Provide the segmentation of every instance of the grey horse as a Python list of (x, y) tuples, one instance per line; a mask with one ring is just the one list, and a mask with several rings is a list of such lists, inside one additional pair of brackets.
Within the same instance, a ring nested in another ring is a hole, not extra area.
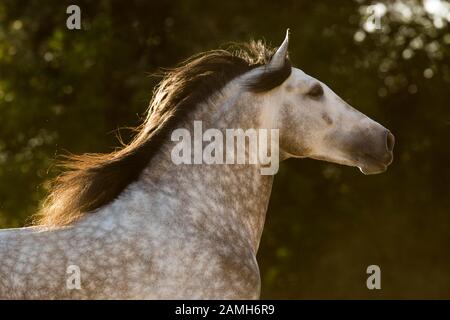
[[(274, 176), (260, 172), (268, 163), (236, 163), (174, 162), (174, 151), (181, 142), (173, 137), (175, 130), (184, 129), (191, 134), (192, 144), (203, 147), (207, 144), (203, 137), (194, 133), (195, 122), (201, 121), (203, 128), (224, 132), (229, 129), (277, 130), (276, 144), (270, 144), (266, 151), (281, 161), (291, 157), (302, 158), (307, 157), (357, 167), (366, 175), (384, 172), (393, 159), (394, 136), (384, 127), (348, 105), (323, 83), (291, 65), (288, 55), (289, 33), (276, 52), (261, 42), (252, 42), (233, 50), (214, 50), (192, 57), (167, 73), (155, 90), (146, 118), (133, 140), (122, 148), (108, 154), (89, 154), (71, 157), (65, 164), (67, 168), (54, 182), (52, 189), (36, 219), (34, 227), (0, 230), (0, 299), (258, 299), (260, 294), (260, 276), (256, 256), (263, 229)], [(249, 158), (256, 149), (249, 148), (245, 153)]]

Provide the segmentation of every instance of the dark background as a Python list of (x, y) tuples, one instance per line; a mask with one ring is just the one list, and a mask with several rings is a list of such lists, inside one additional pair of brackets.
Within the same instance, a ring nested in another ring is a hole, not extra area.
[[(148, 76), (160, 67), (171, 67), (190, 55), (230, 42), (264, 38), (269, 44), (280, 45), (287, 27), (291, 28), (290, 55), (294, 65), (326, 83), (348, 102), (392, 131), (396, 135), (395, 161), (385, 174), (365, 177), (357, 169), (310, 160), (290, 160), (282, 164), (276, 179), (258, 258), (263, 282), (262, 298), (450, 298), (450, 195), (449, 191), (450, 135), (450, 6), (448, 1), (400, 1), (401, 7), (385, 0), (387, 10), (380, 20), (381, 29), (372, 30), (367, 9), (368, 1), (196, 1), (32, 1), (0, 0), (0, 228), (22, 226), (38, 207), (48, 188), (48, 180), (58, 172), (54, 166), (56, 156), (67, 150), (74, 153), (109, 151), (116, 145), (115, 129), (139, 124), (158, 79)], [(66, 27), (66, 7), (70, 4), (80, 5), (82, 12), (82, 31), (69, 31)], [(380, 265), (382, 274), (382, 289), (371, 291), (366, 288), (366, 267), (372, 264)], [(122, 136), (127, 140), (128, 132), (123, 131)]]

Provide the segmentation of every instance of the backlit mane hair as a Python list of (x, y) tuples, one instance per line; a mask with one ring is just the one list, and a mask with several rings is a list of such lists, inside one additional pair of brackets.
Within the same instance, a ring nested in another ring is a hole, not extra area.
[[(225, 86), (228, 82), (250, 70), (268, 63), (274, 51), (262, 42), (252, 42), (241, 45), (234, 45), (230, 50), (215, 50), (193, 56), (173, 69), (164, 72), (162, 81), (155, 88), (144, 123), (135, 129), (137, 133), (130, 143), (118, 150), (105, 154), (89, 154), (70, 156), (60, 164), (67, 169), (54, 180), (49, 194), (36, 218), (34, 224), (52, 227), (68, 225), (83, 216), (111, 202), (132, 182), (138, 179), (140, 174), (183, 118), (197, 105)], [(268, 69), (246, 84), (247, 89), (254, 92), (261, 92), (269, 90), (281, 84), (291, 74), (291, 64), (287, 58), (284, 66), (277, 70)]]

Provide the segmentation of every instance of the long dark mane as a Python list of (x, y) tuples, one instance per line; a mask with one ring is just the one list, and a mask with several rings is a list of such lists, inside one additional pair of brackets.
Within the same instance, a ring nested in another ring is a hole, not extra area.
[[(165, 72), (162, 80), (155, 89), (148, 110), (146, 120), (136, 130), (137, 134), (130, 143), (120, 149), (108, 154), (87, 154), (68, 157), (62, 164), (66, 170), (53, 181), (52, 189), (38, 215), (35, 223), (39, 225), (54, 226), (63, 226), (71, 223), (87, 213), (95, 210), (111, 202), (132, 182), (138, 179), (140, 174), (183, 117), (197, 105), (221, 89), (234, 78), (254, 68), (268, 63), (274, 51), (261, 41), (253, 42), (233, 47), (229, 50), (215, 50), (195, 55), (175, 68)], [(290, 75), (291, 69), (290, 63), (287, 59), (285, 65), (281, 70), (268, 70), (248, 84), (248, 90), (259, 92), (269, 90), (279, 85)]]

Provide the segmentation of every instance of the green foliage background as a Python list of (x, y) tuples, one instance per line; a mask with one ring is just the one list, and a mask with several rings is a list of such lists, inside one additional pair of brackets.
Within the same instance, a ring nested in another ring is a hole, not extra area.
[[(361, 27), (365, 16), (360, 14), (368, 1), (282, 1), (142, 1), (30, 1), (0, 0), (0, 228), (21, 227), (35, 211), (46, 192), (47, 181), (57, 173), (54, 167), (55, 156), (67, 150), (74, 153), (108, 151), (117, 144), (114, 129), (139, 124), (157, 79), (147, 76), (159, 67), (171, 67), (192, 54), (218, 47), (227, 42), (262, 38), (275, 45), (280, 44), (287, 26), (292, 30), (290, 53), (293, 64), (326, 83), (351, 104), (389, 128), (396, 136), (395, 162), (385, 174), (366, 177), (356, 169), (310, 160), (290, 160), (282, 164), (276, 179), (258, 259), (263, 283), (262, 298), (450, 298), (450, 195), (449, 191), (450, 135), (450, 32), (447, 23), (439, 27), (414, 21), (407, 23), (387, 14), (381, 22), (389, 27), (377, 32), (365, 32)], [(66, 7), (73, 3), (81, 6), (83, 27), (79, 32), (66, 30)], [(382, 290), (370, 291), (366, 288), (366, 267), (372, 264), (380, 265), (382, 272)], [(412, 58), (404, 52), (418, 36), (426, 43), (422, 46), (414, 46)]]

